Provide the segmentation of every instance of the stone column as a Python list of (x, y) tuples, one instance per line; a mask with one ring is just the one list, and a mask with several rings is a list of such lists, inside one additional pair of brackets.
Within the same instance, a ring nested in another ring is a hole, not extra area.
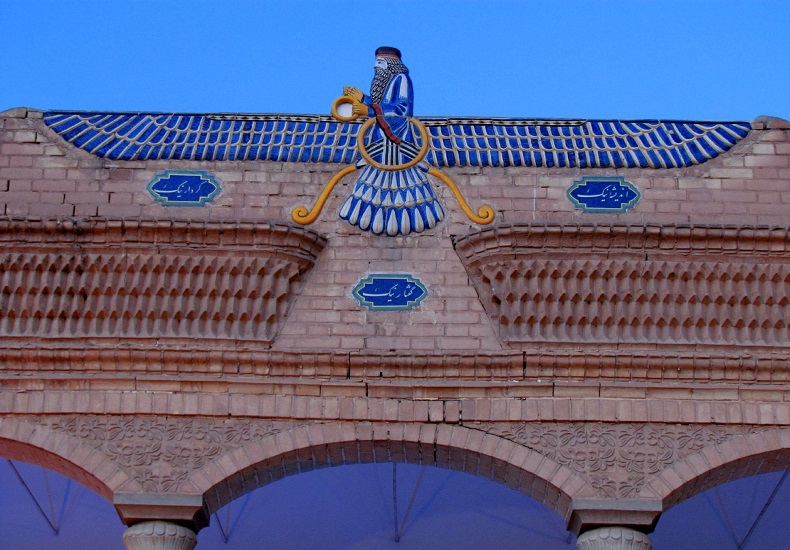
[(128, 528), (122, 537), (127, 550), (193, 550), (197, 543), (197, 536), (195, 532), (185, 527), (171, 522), (157, 520), (137, 523)]
[(577, 550), (652, 550), (652, 545), (648, 535), (629, 528), (613, 526), (610, 527), (602, 527), (588, 531), (580, 535), (577, 540)]

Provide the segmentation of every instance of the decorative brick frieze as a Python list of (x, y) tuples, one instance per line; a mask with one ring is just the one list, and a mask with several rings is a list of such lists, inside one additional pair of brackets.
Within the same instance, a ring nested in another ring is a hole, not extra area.
[(0, 218), (0, 288), (0, 333), (1, 337), (68, 338), (140, 339), (191, 338), (202, 340), (244, 340), (253, 344), (271, 344), (286, 314), (301, 277), (312, 267), (326, 240), (313, 232), (280, 224), (144, 220), (80, 219), (24, 219)]
[(691, 226), (586, 225), (516, 224), (487, 229), (455, 240), (457, 249), (490, 317), (499, 325), (501, 339), (512, 344), (543, 342), (616, 344), (724, 345), (786, 347), (789, 340), (790, 298), (790, 235), (786, 228), (754, 228)]
[(536, 423), (480, 424), (480, 429), (515, 442), (538, 452), (587, 479), (589, 486), (580, 496), (619, 499), (653, 497), (648, 487), (650, 478), (690, 455), (710, 446), (720, 444), (738, 437), (771, 429), (766, 427), (714, 425), (678, 425), (649, 423), (629, 424), (601, 423)]
[(34, 419), (58, 433), (63, 433), (78, 439), (99, 452), (126, 472), (147, 492), (178, 492), (192, 473), (231, 450), (246, 443), (263, 438), (293, 427), (297, 423), (286, 421), (266, 421), (245, 419), (181, 418), (150, 416), (79, 415), (75, 416), (57, 416)]

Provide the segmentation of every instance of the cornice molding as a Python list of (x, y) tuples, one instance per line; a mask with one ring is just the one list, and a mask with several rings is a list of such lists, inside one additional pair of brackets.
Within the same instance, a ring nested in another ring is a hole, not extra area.
[(300, 281), (311, 268), (327, 240), (314, 232), (283, 224), (168, 220), (0, 218), (0, 337), (70, 340), (96, 338), (95, 346), (105, 338), (116, 345), (121, 341), (197, 338), (211, 340), (249, 340), (258, 344), (272, 344)]
[(608, 255), (612, 252), (649, 257), (656, 254), (699, 255), (711, 254), (720, 255), (752, 254), (764, 257), (785, 257), (790, 251), (790, 228), (762, 226), (623, 224), (541, 223), (525, 223), (521, 224), (502, 224), (455, 238), (454, 242), (459, 255), (470, 264), (476, 264), (484, 259), (536, 253), (580, 250), (593, 254), (598, 253)]
[(790, 315), (790, 235), (786, 227), (754, 227), (561, 224), (511, 224), (491, 228), (455, 239), (456, 248), (490, 318), (498, 325), (501, 339), (510, 344), (563, 343), (585, 343), (601, 345), (762, 346), (786, 350), (790, 337), (788, 322)]

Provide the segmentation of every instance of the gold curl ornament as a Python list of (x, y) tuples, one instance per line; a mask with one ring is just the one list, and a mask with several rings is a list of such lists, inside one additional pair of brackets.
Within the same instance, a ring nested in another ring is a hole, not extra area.
[(447, 175), (432, 166), (427, 173), (434, 176), (446, 184), (450, 189), (463, 211), (472, 222), (479, 224), (486, 225), (492, 222), (495, 216), (495, 212), (491, 207), (484, 205), (480, 207), (476, 213), (473, 211), (464, 198), (455, 182)]
[(302, 225), (312, 224), (321, 212), (329, 196), (336, 185), (344, 176), (356, 170), (356, 166), (348, 166), (333, 176), (327, 184), (319, 196), (313, 208), (309, 211), (303, 206), (299, 206), (294, 209), (291, 214), (293, 221)]

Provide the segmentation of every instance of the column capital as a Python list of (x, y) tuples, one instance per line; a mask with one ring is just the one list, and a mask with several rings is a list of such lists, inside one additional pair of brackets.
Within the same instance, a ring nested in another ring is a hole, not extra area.
[(643, 533), (629, 528), (616, 526), (609, 526), (607, 527), (602, 527), (588, 531), (579, 536), (577, 540), (577, 550), (652, 550), (652, 545), (648, 535)]
[(662, 512), (662, 502), (656, 499), (577, 499), (573, 500), (573, 510), (568, 525), (569, 530), (577, 535), (595, 528), (605, 526), (630, 526), (644, 532), (651, 533)]
[(208, 524), (209, 515), (202, 495), (145, 493), (115, 493), (113, 503), (122, 521), (128, 526), (142, 522), (158, 520), (186, 526), (193, 532), (197, 532)]
[(193, 550), (197, 543), (197, 536), (195, 532), (183, 526), (170, 522), (156, 520), (137, 523), (128, 528), (123, 535), (123, 541), (127, 550)]

